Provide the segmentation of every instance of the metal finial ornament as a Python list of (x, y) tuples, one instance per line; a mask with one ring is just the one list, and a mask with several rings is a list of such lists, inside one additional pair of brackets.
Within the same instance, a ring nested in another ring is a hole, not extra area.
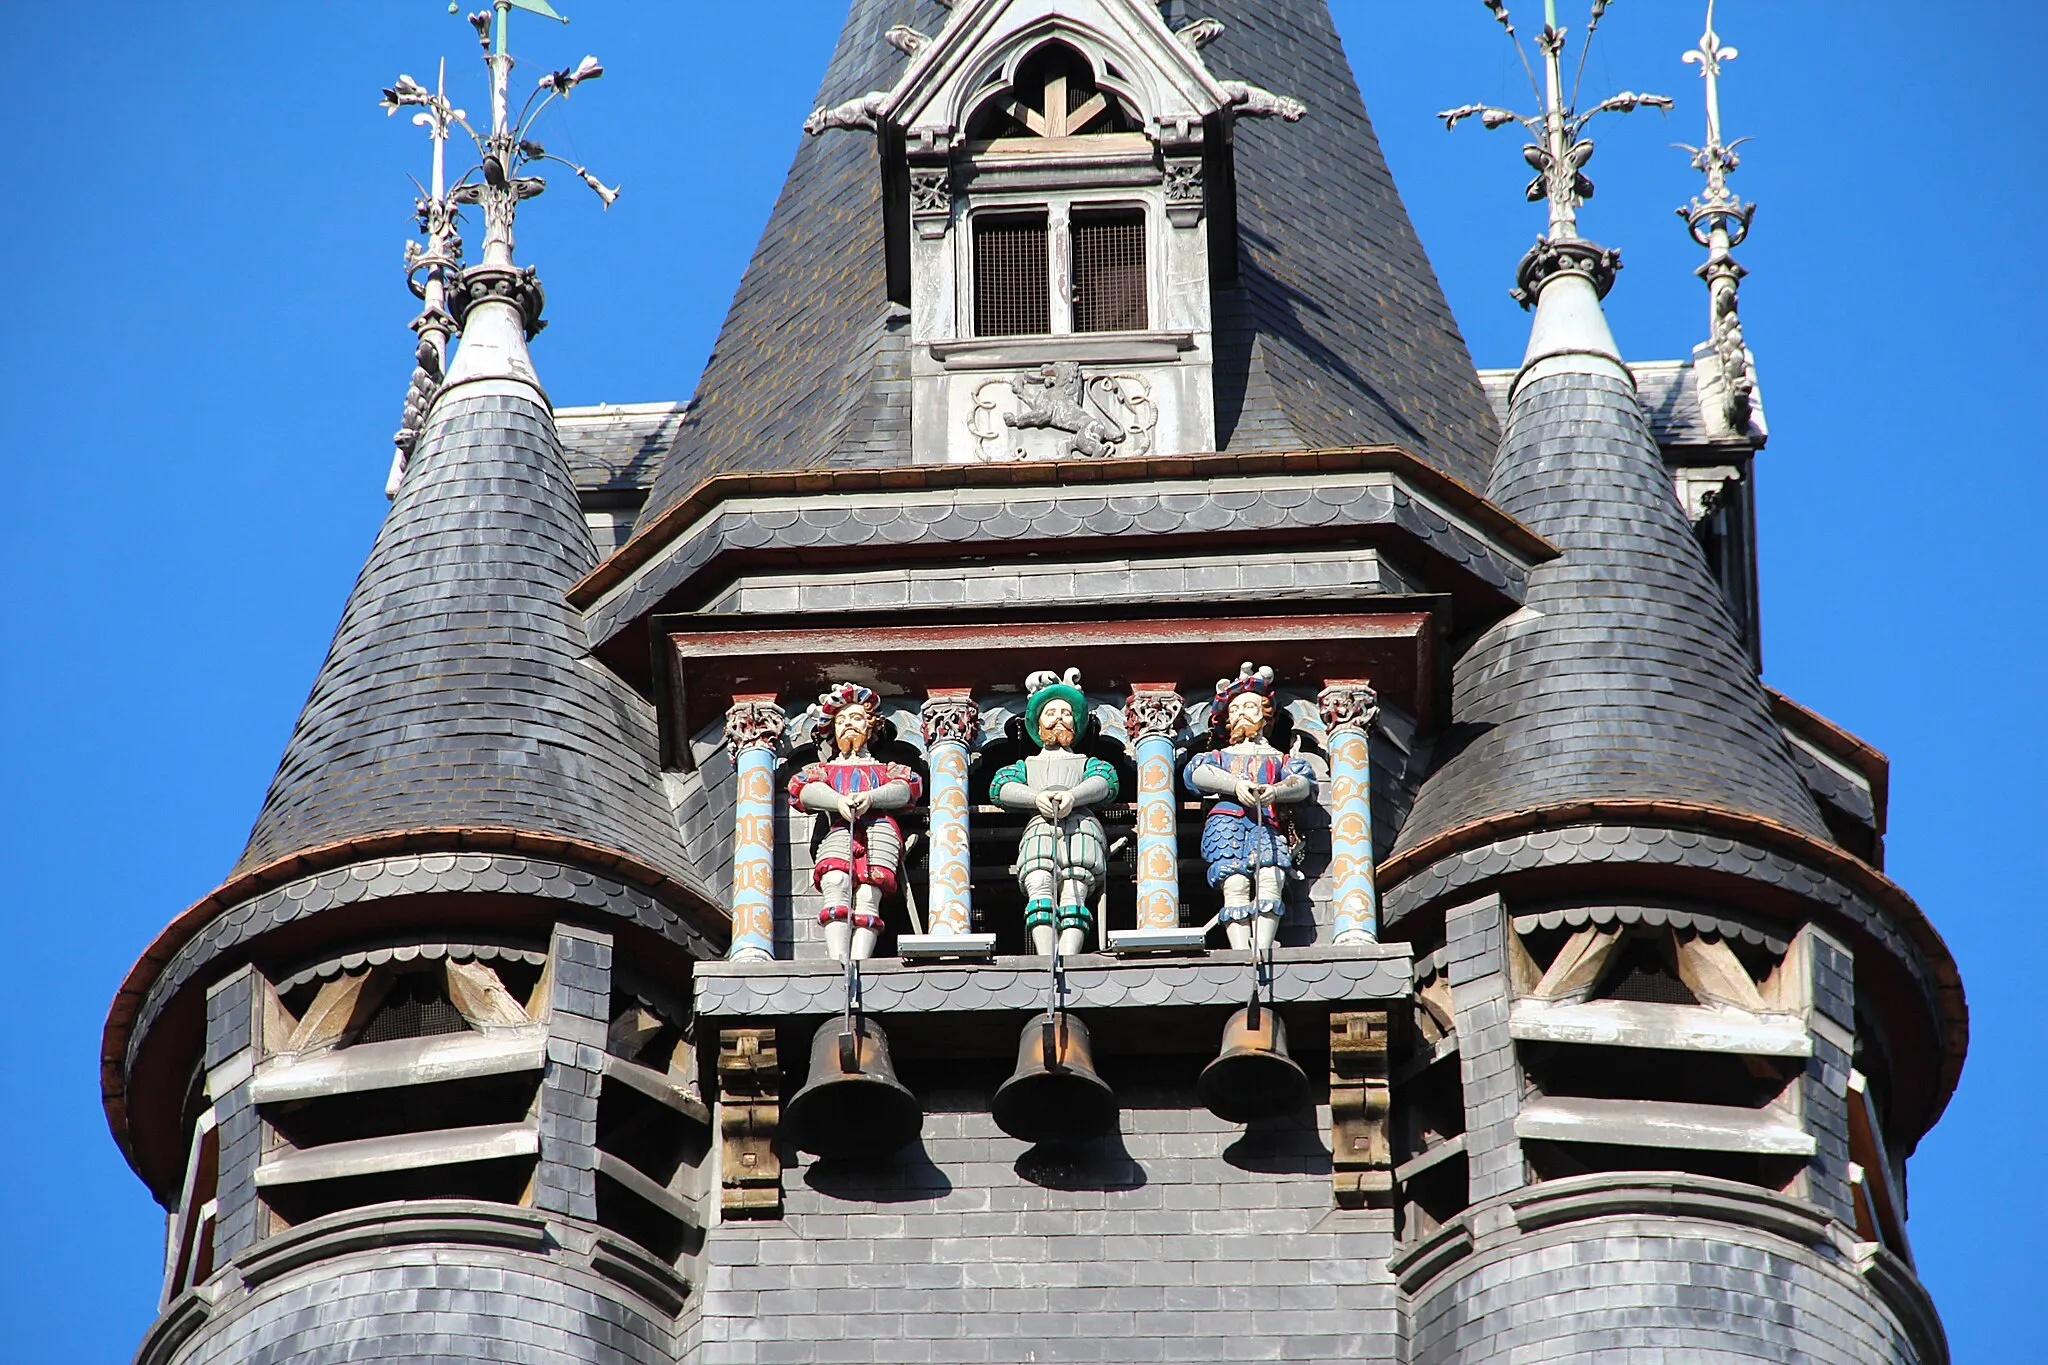
[[(552, 155), (529, 136), (543, 109), (605, 70), (593, 55), (541, 78), (514, 119), (510, 114), (509, 83), (514, 61), (508, 46), (509, 13), (516, 8), (568, 23), (543, 0), (495, 0), (492, 8), (466, 16), (478, 36), (490, 74), (491, 121), (488, 132), (479, 132), (445, 96), (445, 64), (434, 92), (403, 74), (380, 101), (388, 114), (414, 106), (414, 122), (428, 129), (433, 143), (432, 188), (422, 187), (415, 206), (425, 245), (407, 243), (407, 279), (424, 310), (412, 325), (421, 337), (386, 492), (395, 497), (447, 365), (449, 344), (473, 300), (492, 297), (508, 298), (519, 306), (529, 338), (542, 329), (544, 296), (534, 270), (513, 264), (513, 222), (518, 202), (542, 193), (546, 181), (519, 173), (537, 161), (558, 161), (591, 188), (608, 210), (619, 194), (584, 167)], [(459, 231), (461, 205), (478, 204), (486, 221), (481, 261), (465, 269)], [(480, 161), (449, 185), (445, 178), (445, 149), (451, 127), (461, 127), (476, 147)]]
[[(1543, 62), (1543, 81), (1537, 92), (1543, 106), (1541, 114), (1527, 115), (1487, 104), (1472, 104), (1440, 112), (1447, 130), (1474, 116), (1488, 129), (1519, 123), (1533, 139), (1523, 150), (1524, 158), (1537, 173), (1525, 189), (1528, 200), (1548, 202), (1548, 233), (1522, 262), (1514, 295), (1526, 307), (1533, 306), (1541, 282), (1564, 269), (1588, 275), (1603, 296), (1619, 266), (1618, 254), (1584, 241), (1577, 233), (1577, 208), (1594, 195), (1594, 184), (1583, 171), (1594, 150), (1594, 143), (1581, 135), (1593, 119), (1604, 113), (1625, 113), (1646, 107), (1669, 111), (1673, 102), (1668, 96), (1622, 91), (1581, 112), (1578, 108), (1576, 88), (1567, 96), (1561, 70), (1567, 30), (1557, 24), (1555, 0), (1545, 0), (1545, 26), (1534, 42)], [(1502, 0), (1483, 0), (1525, 64), (1529, 63)], [(1590, 13), (1587, 42), (1608, 8), (1608, 0), (1595, 0)]]
[(427, 244), (407, 241), (405, 251), (407, 281), (423, 308), (410, 325), (418, 337), (415, 367), (408, 384), (400, 428), (394, 435), (394, 454), (386, 485), (387, 496), (395, 498), (427, 414), (446, 369), (448, 345), (457, 324), (449, 308), (450, 291), (459, 281), (462, 251), (459, 210), (446, 193), (445, 150), (449, 127), (465, 115), (445, 98), (445, 59), (432, 92), (408, 75), (401, 74), (394, 86), (385, 90), (381, 102), (388, 116), (407, 106), (417, 109), (412, 122), (428, 130), (432, 146), (430, 186), (420, 186), (415, 202), (416, 219)]
[(1708, 0), (1705, 27), (1697, 47), (1684, 53), (1681, 60), (1699, 66), (1705, 92), (1706, 132), (1702, 146), (1680, 145), (1692, 154), (1692, 165), (1706, 175), (1706, 191), (1678, 209), (1695, 241), (1708, 250), (1708, 259), (1696, 272), (1708, 285), (1710, 301), (1710, 337), (1721, 372), (1723, 414), (1733, 431), (1747, 431), (1753, 414), (1755, 381), (1739, 318), (1738, 287), (1746, 272), (1730, 253), (1746, 239), (1757, 206), (1738, 197), (1728, 187), (1727, 178), (1741, 163), (1735, 149), (1746, 139), (1723, 143), (1718, 91), (1721, 63), (1737, 58), (1736, 48), (1723, 44), (1714, 27), (1714, 2)]

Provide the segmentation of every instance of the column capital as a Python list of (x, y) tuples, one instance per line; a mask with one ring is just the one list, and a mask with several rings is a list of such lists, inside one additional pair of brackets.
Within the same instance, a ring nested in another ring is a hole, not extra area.
[(972, 747), (980, 733), (980, 713), (969, 689), (932, 689), (920, 710), (923, 736), (927, 746), (949, 741)]
[(1363, 679), (1328, 679), (1317, 697), (1318, 706), (1325, 725), (1329, 731), (1352, 726), (1369, 732), (1378, 714), (1378, 696), (1368, 681)]
[(751, 748), (765, 748), (772, 754), (779, 754), (782, 737), (787, 720), (786, 714), (771, 694), (736, 696), (726, 714), (725, 738), (729, 751), (736, 763), (741, 753)]
[(1184, 700), (1173, 684), (1135, 682), (1125, 704), (1126, 727), (1132, 741), (1148, 738), (1169, 738), (1179, 729), (1185, 710)]

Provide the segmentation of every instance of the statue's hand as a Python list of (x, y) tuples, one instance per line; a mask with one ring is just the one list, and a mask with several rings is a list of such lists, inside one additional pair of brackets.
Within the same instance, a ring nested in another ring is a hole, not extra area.
[(1263, 784), (1238, 782), (1235, 793), (1240, 804), (1248, 808), (1263, 806), (1271, 801), (1271, 789)]
[(839, 795), (838, 806), (841, 816), (850, 822), (857, 820), (867, 813), (871, 803), (871, 796), (866, 791)]
[(1073, 809), (1073, 800), (1071, 792), (1064, 790), (1040, 792), (1036, 800), (1036, 808), (1039, 814), (1049, 819), (1058, 820), (1064, 819)]

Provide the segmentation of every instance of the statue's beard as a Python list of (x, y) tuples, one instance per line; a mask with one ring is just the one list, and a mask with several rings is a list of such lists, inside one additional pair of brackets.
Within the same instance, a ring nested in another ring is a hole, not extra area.
[(863, 731), (842, 731), (835, 736), (839, 754), (843, 757), (852, 757), (864, 751), (869, 736)]
[(1041, 728), (1041, 742), (1046, 745), (1061, 747), (1070, 746), (1074, 738), (1074, 730), (1070, 724), (1059, 721), (1053, 721)]
[(1239, 743), (1256, 740), (1262, 738), (1265, 726), (1263, 719), (1244, 719), (1230, 722), (1230, 738), (1233, 743)]

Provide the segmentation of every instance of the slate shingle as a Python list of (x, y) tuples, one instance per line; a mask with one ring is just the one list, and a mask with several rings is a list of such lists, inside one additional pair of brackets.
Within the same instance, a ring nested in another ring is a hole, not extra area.
[(549, 410), (536, 400), (457, 389), (439, 404), (359, 579), (236, 871), (245, 871), (296, 851), (353, 836), (431, 826), (494, 826), (575, 838), (628, 854), (673, 876), (681, 875), (679, 852), (656, 774), (653, 712), (609, 674), (584, 663), (588, 640), (563, 591), (597, 562)]
[(1564, 550), (1562, 557), (1531, 570), (1525, 608), (1481, 638), (1455, 666), (1450, 756), (1424, 785), (1396, 845), (1399, 850), (1488, 815), (1576, 800), (1668, 800), (1694, 802), (1766, 817), (1823, 839), (1829, 837), (1684, 516), (1633, 387), (1614, 374), (1560, 373), (1530, 380), (1517, 392), (1487, 493), (1492, 501)]
[[(1191, 8), (1176, 0), (1162, 10), (1176, 27), (1199, 15), (1222, 20), (1226, 32), (1202, 51), (1218, 78), (1246, 80), (1304, 100), (1311, 113), (1297, 125), (1245, 119), (1235, 130), (1241, 284), (1215, 294), (1219, 447), (1229, 452), (1388, 443), (1402, 445), (1475, 487), (1483, 483), (1498, 429), (1447, 303), (1395, 189), (1324, 0), (1224, 0)], [(717, 472), (900, 463), (909, 458), (906, 315), (886, 298), (881, 186), (874, 138), (841, 132), (804, 139), (738, 290), (669, 458), (655, 477), (642, 525)], [(827, 106), (894, 83), (905, 59), (881, 35), (898, 23), (936, 33), (947, 17), (938, 0), (855, 0), (817, 96)]]

